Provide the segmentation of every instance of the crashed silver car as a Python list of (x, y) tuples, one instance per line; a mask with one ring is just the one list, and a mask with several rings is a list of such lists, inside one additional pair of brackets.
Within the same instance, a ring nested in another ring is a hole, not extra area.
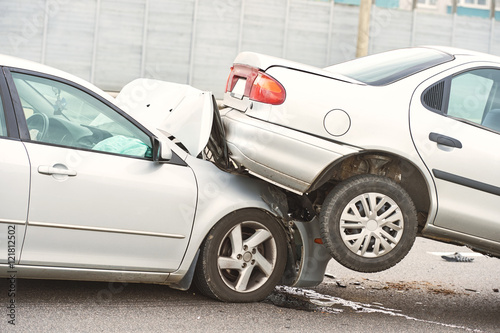
[(164, 284), (186, 291), (193, 281), (204, 294), (223, 301), (244, 302), (261, 300), (269, 294), (277, 283), (300, 286), (311, 286), (321, 282), (329, 256), (319, 244), (305, 242), (320, 235), (314, 225), (289, 221), (286, 196), (272, 186), (259, 180), (222, 171), (212, 161), (226, 167), (229, 162), (219, 115), (212, 95), (187, 86), (146, 79), (136, 80), (124, 87), (116, 100), (89, 83), (61, 71), (35, 63), (0, 55), (0, 148), (2, 152), (0, 199), (0, 277), (8, 277), (14, 286), (17, 278), (136, 282)]
[(248, 172), (287, 190), (291, 217), (299, 221), (308, 221), (321, 227), (322, 240), (335, 260), (348, 267), (362, 272), (377, 272), (393, 266), (408, 253), (417, 235), (451, 243), (466, 245), (472, 249), (493, 256), (500, 256), (500, 222), (497, 209), (500, 204), (499, 146), (500, 142), (500, 57), (447, 47), (419, 47), (391, 51), (354, 60), (322, 69), (251, 52), (241, 53), (235, 60), (228, 79), (224, 101), (226, 107), (221, 112), (231, 159), (241, 172)]

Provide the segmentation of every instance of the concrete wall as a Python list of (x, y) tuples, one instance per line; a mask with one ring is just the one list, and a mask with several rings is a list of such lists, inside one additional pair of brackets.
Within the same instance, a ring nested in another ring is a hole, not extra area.
[[(290, 59), (321, 67), (354, 58), (356, 42), (359, 7), (327, 1), (301, 0), (66, 0), (0, 0), (0, 53), (22, 57), (47, 64), (70, 72), (90, 81), (106, 90), (118, 90), (129, 81), (138, 77), (148, 77), (193, 85), (198, 88), (212, 91), (221, 98), (232, 61), (239, 51), (256, 51)], [(371, 26), (370, 53), (414, 45), (430, 44), (454, 46), (500, 54), (500, 27), (497, 21), (490, 19), (407, 11), (398, 9), (373, 7)]]

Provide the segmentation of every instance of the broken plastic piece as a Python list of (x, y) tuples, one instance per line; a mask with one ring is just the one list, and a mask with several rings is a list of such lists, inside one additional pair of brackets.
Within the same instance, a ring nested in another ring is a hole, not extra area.
[(342, 282), (338, 280), (336, 282), (337, 286), (342, 288), (346, 288), (346, 285)]
[(456, 252), (452, 255), (446, 255), (440, 256), (447, 261), (452, 262), (471, 262), (475, 259), (470, 257), (462, 256), (460, 253)]

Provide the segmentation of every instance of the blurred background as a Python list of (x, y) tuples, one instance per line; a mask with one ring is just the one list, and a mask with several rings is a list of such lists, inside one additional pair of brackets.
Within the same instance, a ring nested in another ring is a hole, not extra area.
[[(227, 77), (234, 58), (240, 51), (254, 51), (322, 67), (355, 58), (360, 14), (360, 0), (39, 0), (0, 0), (0, 53), (24, 58), (50, 65), (81, 77), (108, 91), (118, 91), (128, 82), (138, 77), (146, 77), (193, 85), (199, 89), (212, 91), (219, 99), (223, 95)], [(420, 45), (441, 45), (465, 48), (500, 55), (500, 0), (373, 0), (369, 7), (366, 54), (370, 54), (396, 48)]]

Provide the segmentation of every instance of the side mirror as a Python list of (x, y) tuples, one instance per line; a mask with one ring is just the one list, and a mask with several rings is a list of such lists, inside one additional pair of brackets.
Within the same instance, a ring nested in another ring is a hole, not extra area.
[(156, 138), (154, 138), (153, 141), (153, 160), (156, 162), (161, 163), (170, 161), (172, 158), (172, 151), (168, 146), (166, 143), (160, 141)]

